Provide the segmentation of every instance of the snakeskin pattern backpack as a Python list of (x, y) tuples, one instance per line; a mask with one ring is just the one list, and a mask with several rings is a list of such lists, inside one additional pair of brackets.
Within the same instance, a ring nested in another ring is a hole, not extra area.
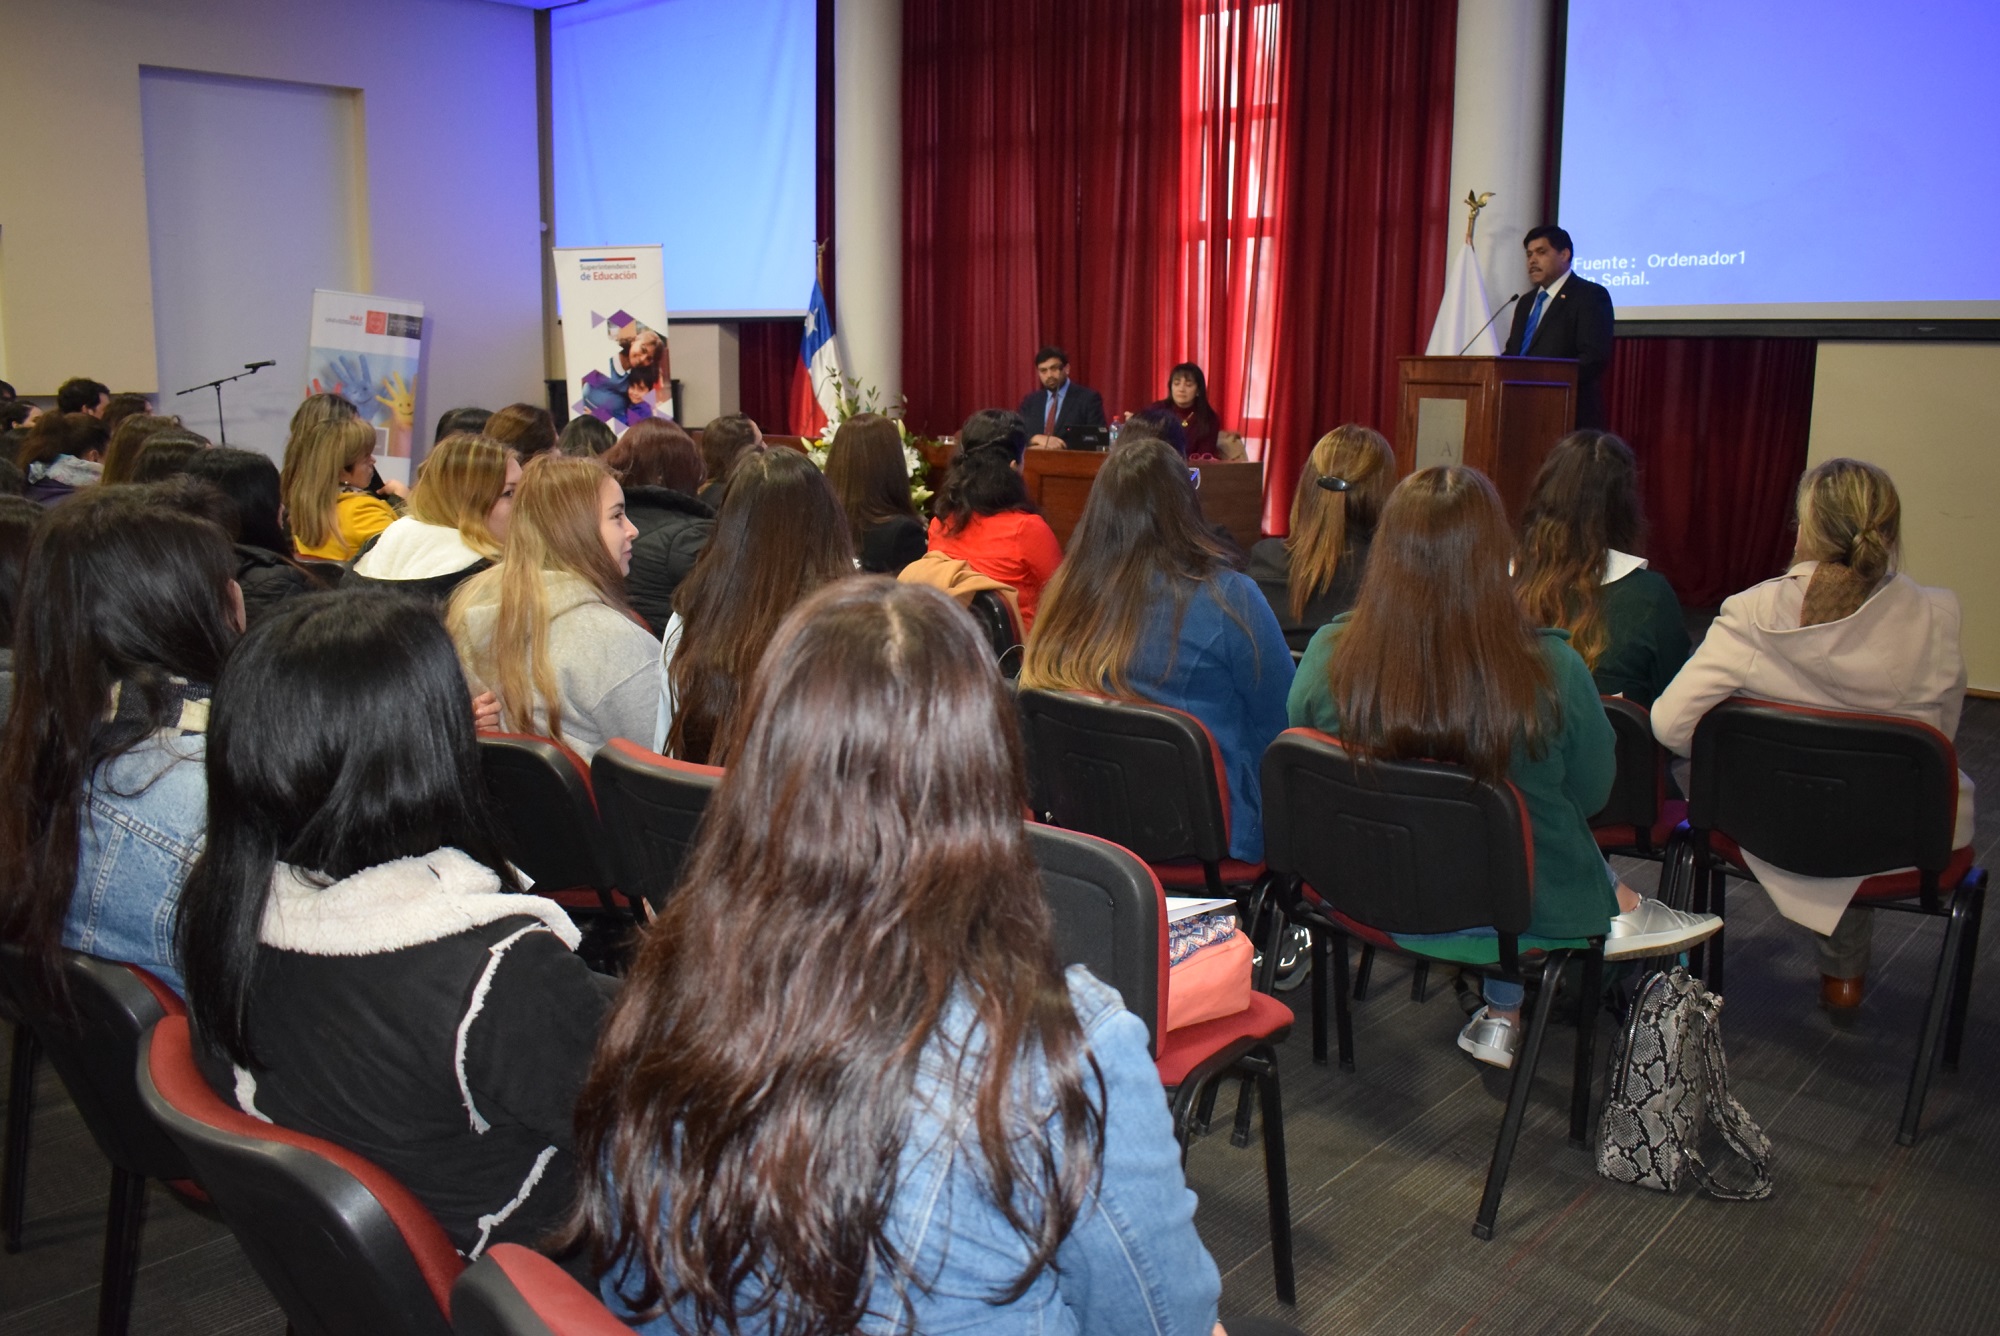
[[(1722, 1000), (1677, 965), (1671, 972), (1655, 972), (1642, 983), (1632, 1005), (1629, 1019), (1612, 1052), (1606, 1105), (1599, 1125), (1597, 1168), (1605, 1177), (1671, 1193), (1691, 1176), (1712, 1196), (1727, 1200), (1756, 1200), (1771, 1194), (1770, 1140), (1729, 1092), (1719, 1024)], [(1703, 1133), (1710, 1129), (1717, 1133), (1729, 1152), (1746, 1167), (1722, 1173), (1704, 1162), (1701, 1151)]]

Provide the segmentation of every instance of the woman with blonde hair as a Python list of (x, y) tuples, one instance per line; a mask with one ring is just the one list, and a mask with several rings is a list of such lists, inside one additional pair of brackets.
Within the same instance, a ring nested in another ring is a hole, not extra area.
[[(1952, 591), (1921, 586), (1896, 570), (1900, 544), (1900, 501), (1889, 475), (1871, 463), (1836, 457), (1807, 472), (1797, 494), (1798, 536), (1791, 570), (1726, 600), (1702, 643), (1653, 705), (1653, 728), (1661, 743), (1680, 756), (1689, 755), (1696, 726), (1709, 708), (1737, 694), (1776, 702), (1906, 717), (1954, 735), (1960, 716), (1968, 677), (1960, 644), (1960, 604)], [(1860, 1004), (1871, 954), (1872, 924), (1868, 911), (1849, 907), (1859, 879), (1804, 878), (1746, 855), (1750, 867), (1785, 916), (1820, 935), (1821, 1001), (1837, 1019), (1846, 1019)], [(1961, 773), (1954, 847), (1963, 848), (1973, 838), (1973, 782)]]
[(405, 515), (364, 545), (342, 580), (343, 586), (380, 587), (444, 603), (462, 582), (493, 564), (499, 558), (509, 525), (522, 467), (509, 448), (484, 436), (464, 434), (448, 437), (433, 450), (424, 463)]
[(1021, 686), (1087, 692), (1151, 701), (1195, 715), (1212, 733), (1227, 773), (1230, 805), (1230, 857), (1250, 863), (1263, 859), (1259, 766), (1264, 751), (1286, 725), (1285, 704), (1294, 668), (1275, 618), (1250, 579), (1229, 567), (1227, 554), (1204, 524), (1185, 462), (1171, 444), (1155, 438), (1122, 444), (1108, 456), (1094, 483), (1067, 555), (1043, 595), (1041, 611), (1028, 637)]
[(1309, 455), (1293, 497), (1288, 537), (1262, 539), (1252, 547), (1247, 573), (1257, 583), (1279, 621), (1291, 650), (1303, 651), (1317, 629), (1352, 607), (1364, 572), (1377, 519), (1396, 480), (1394, 455), (1386, 440), (1374, 430), (1350, 422), (1322, 436)]
[(623, 490), (601, 462), (545, 453), (523, 467), (501, 562), (469, 579), (453, 597), (445, 620), (475, 691), (490, 690), (498, 697), (502, 729), (554, 738), (588, 759), (614, 736), (652, 744), (659, 703), (656, 668), (661, 646), (626, 603), (624, 588), (635, 530), (626, 517)]
[(1667, 581), (1640, 556), (1644, 534), (1635, 457), (1627, 444), (1609, 432), (1583, 429), (1560, 440), (1545, 459), (1522, 517), (1514, 564), (1515, 592), (1531, 622), (1570, 631), (1572, 646), (1591, 670), (1601, 695), (1619, 695), (1648, 707), (1687, 659), (1689, 642), (1678, 599)]
[(281, 472), (281, 490), (300, 557), (327, 562), (346, 562), (397, 519), (397, 513), (388, 502), (366, 490), (375, 471), (376, 429), (359, 418), (333, 416), (296, 432), (288, 443)]

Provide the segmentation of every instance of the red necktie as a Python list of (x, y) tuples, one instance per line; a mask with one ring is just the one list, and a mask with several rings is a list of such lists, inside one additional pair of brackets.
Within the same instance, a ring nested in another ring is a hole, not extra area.
[(1057, 395), (1056, 391), (1050, 391), (1048, 397), (1048, 406), (1045, 419), (1044, 435), (1053, 435), (1057, 412)]

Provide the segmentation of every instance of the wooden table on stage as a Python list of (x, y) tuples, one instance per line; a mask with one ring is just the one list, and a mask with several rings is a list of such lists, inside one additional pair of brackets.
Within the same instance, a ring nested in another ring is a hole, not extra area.
[[(1061, 544), (1067, 546), (1107, 452), (1030, 449), (1025, 453), (1022, 469), (1030, 499), (1039, 507)], [(1253, 461), (1192, 460), (1191, 465), (1202, 475), (1199, 491), (1203, 512), (1211, 523), (1221, 523), (1246, 550), (1260, 537), (1263, 494), (1261, 463)]]

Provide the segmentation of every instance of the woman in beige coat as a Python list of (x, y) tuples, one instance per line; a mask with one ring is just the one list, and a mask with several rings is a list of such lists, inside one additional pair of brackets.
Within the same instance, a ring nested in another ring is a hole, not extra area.
[[(1881, 469), (1855, 460), (1834, 458), (1811, 470), (1801, 482), (1797, 502), (1799, 535), (1791, 570), (1726, 600), (1702, 644), (1652, 707), (1653, 728), (1661, 743), (1679, 756), (1688, 756), (1696, 726), (1710, 707), (1736, 694), (1784, 703), (1902, 716), (1955, 734), (1966, 686), (1958, 599), (1950, 590), (1923, 587), (1896, 571), (1901, 508), (1893, 484)], [(1746, 853), (1746, 861), (1784, 916), (1820, 934), (1822, 1003), (1838, 1016), (1859, 1006), (1870, 955), (1872, 923), (1867, 910), (1849, 907), (1860, 878), (1809, 878), (1786, 872)], [(1973, 784), (1961, 774), (1955, 847), (1970, 843), (1973, 827)]]

